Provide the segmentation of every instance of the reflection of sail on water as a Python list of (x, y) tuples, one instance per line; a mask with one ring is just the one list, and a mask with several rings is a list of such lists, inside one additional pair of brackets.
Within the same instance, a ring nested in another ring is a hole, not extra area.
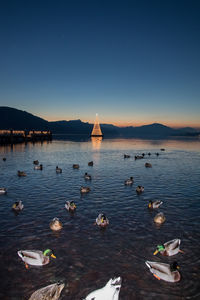
[(101, 137), (103, 136), (100, 126), (98, 118), (98, 114), (96, 114), (96, 118), (95, 121), (91, 135), (93, 137)]
[(92, 144), (92, 148), (96, 150), (99, 150), (101, 146), (102, 139), (101, 135), (100, 137), (93, 137), (95, 136), (91, 137)]

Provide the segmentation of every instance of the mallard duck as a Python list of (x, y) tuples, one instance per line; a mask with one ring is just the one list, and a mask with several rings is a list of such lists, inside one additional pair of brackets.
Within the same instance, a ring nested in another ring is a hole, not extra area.
[(91, 189), (88, 187), (81, 187), (80, 190), (81, 193), (86, 193), (90, 192)]
[(76, 206), (74, 202), (74, 201), (69, 202), (71, 201), (67, 201), (65, 204), (65, 208), (70, 212), (74, 212), (76, 210)]
[(128, 178), (130, 179), (125, 180), (124, 184), (127, 185), (132, 185), (134, 181), (133, 178), (133, 177)]
[(58, 300), (63, 289), (65, 285), (64, 283), (60, 283), (58, 282), (39, 289), (34, 292), (29, 299), (30, 300)]
[(147, 168), (151, 168), (153, 166), (149, 163), (145, 163), (145, 167)]
[(92, 179), (91, 175), (90, 175), (87, 173), (84, 174), (84, 179), (87, 180), (91, 180)]
[(79, 169), (79, 164), (73, 164), (73, 168), (75, 169)]
[(172, 256), (180, 252), (184, 252), (179, 249), (180, 248), (180, 244), (181, 240), (179, 239), (174, 239), (172, 240), (167, 242), (161, 245), (157, 245), (157, 248), (153, 254), (156, 255), (159, 251), (162, 255), (167, 256)]
[(6, 159), (7, 158), (3, 157), (3, 161), (6, 161)]
[(56, 167), (56, 173), (62, 173), (62, 169), (57, 166)]
[(100, 213), (96, 219), (95, 225), (96, 224), (100, 227), (105, 227), (109, 224), (109, 220), (108, 219), (105, 215), (105, 214)]
[(88, 162), (88, 166), (93, 166), (93, 161), (89, 161), (91, 162)]
[(111, 278), (103, 288), (99, 289), (96, 290), (90, 293), (85, 299), (86, 300), (118, 300), (122, 281), (121, 277), (117, 277), (119, 278)]
[(12, 205), (12, 209), (16, 211), (21, 211), (24, 207), (24, 206), (21, 200), (16, 202)]
[(135, 158), (135, 160), (139, 159), (143, 159), (145, 157), (142, 155), (136, 155)]
[(163, 213), (161, 212), (157, 214), (154, 218), (154, 222), (158, 224), (161, 224), (165, 222), (166, 220), (166, 219)]
[(20, 177), (26, 176), (26, 173), (23, 171), (19, 171), (19, 169), (17, 175)]
[(148, 208), (153, 209), (159, 208), (160, 206), (163, 202), (159, 200), (155, 201), (150, 200), (148, 206)]
[(136, 191), (139, 195), (141, 193), (144, 192), (144, 187), (139, 185), (138, 187), (137, 185)]
[(34, 166), (34, 170), (43, 170), (43, 165), (41, 163), (38, 167), (38, 165)]
[(34, 160), (33, 163), (33, 164), (38, 165), (39, 163), (39, 161), (38, 160)]
[(168, 282), (176, 282), (180, 281), (181, 277), (180, 274), (177, 269), (179, 269), (177, 262), (172, 263), (171, 265), (163, 263), (153, 262), (149, 261), (145, 261), (146, 264), (149, 268), (151, 273), (159, 280), (161, 279)]
[(0, 188), (0, 195), (5, 194), (7, 193), (7, 189), (5, 188)]
[(63, 226), (62, 225), (61, 220), (60, 222), (59, 218), (55, 217), (50, 223), (49, 227), (50, 225), (50, 227), (53, 231), (57, 231), (61, 230)]
[(130, 158), (130, 155), (124, 154), (124, 158)]
[(21, 250), (17, 252), (19, 256), (25, 264), (26, 268), (28, 268), (28, 265), (39, 266), (40, 266), (48, 264), (50, 260), (49, 256), (53, 257), (51, 258), (56, 258), (56, 257), (53, 253), (51, 249), (47, 249), (43, 252), (39, 250)]

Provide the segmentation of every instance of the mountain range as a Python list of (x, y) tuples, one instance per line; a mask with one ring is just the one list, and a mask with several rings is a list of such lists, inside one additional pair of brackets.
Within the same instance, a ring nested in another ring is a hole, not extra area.
[[(51, 130), (53, 134), (84, 134), (90, 136), (93, 126), (94, 125), (87, 122), (82, 122), (81, 120), (59, 121), (50, 122), (43, 119), (25, 111), (19, 110), (18, 109), (4, 106), (0, 106), (0, 129), (27, 130)], [(115, 126), (111, 124), (101, 124), (101, 128), (104, 136), (139, 137), (157, 137), (180, 136), (196, 136), (200, 134), (198, 130), (188, 127), (177, 129), (172, 128), (158, 123), (157, 123), (135, 127), (131, 126), (127, 127), (121, 127)]]

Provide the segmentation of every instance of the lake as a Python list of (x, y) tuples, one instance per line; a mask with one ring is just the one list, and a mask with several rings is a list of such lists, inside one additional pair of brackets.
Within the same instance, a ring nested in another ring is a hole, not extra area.
[[(0, 147), (0, 187), (7, 187), (7, 195), (0, 195), (0, 259), (1, 278), (0, 285), (0, 300), (27, 300), (35, 290), (60, 280), (66, 284), (59, 299), (78, 300), (83, 299), (93, 290), (103, 287), (110, 278), (116, 276), (122, 276), (122, 285), (119, 298), (123, 300), (161, 299), (200, 299), (200, 220), (200, 140), (150, 140), (128, 139), (88, 139), (82, 138), (71, 140), (67, 138), (54, 140), (52, 142), (20, 144)], [(145, 264), (146, 260), (169, 263), (176, 260), (180, 267), (181, 281), (177, 283), (170, 283), (154, 278)], [(48, 248), (52, 249), (57, 259), (51, 259), (49, 264), (41, 267), (31, 266), (27, 269), (17, 254), (17, 250), (44, 250)], [(184, 252), (171, 257), (153, 255), (157, 245), (176, 238), (181, 238), (181, 248)], [(93, 223), (100, 212), (105, 213), (110, 223), (106, 230), (101, 230)], [(64, 227), (60, 232), (53, 232), (48, 226), (53, 217), (59, 217)], [(164, 212), (167, 221), (159, 227), (152, 221), (157, 212)], [(158, 209), (151, 211), (147, 208), (149, 200), (162, 200), (164, 204)], [(74, 200), (77, 206), (76, 212), (72, 215), (64, 208), (65, 202)], [(20, 200), (24, 203), (24, 210), (16, 215), (11, 209), (14, 202)], [(87, 186), (92, 189), (88, 194), (80, 195), (80, 186)], [(44, 167), (42, 171), (34, 169), (33, 160), (38, 160)], [(133, 186), (125, 186), (124, 181), (132, 175), (134, 179)], [(135, 190), (138, 185), (144, 186), (144, 192), (138, 196)], [(17, 170), (26, 171), (27, 177), (17, 177)], [(92, 180), (86, 182), (84, 178), (85, 171), (92, 176)], [(135, 160), (134, 156), (145, 153), (144, 159)], [(57, 165), (62, 168), (62, 173), (57, 175), (55, 169)], [(145, 162), (151, 163), (153, 168), (145, 168)], [(80, 169), (73, 169), (72, 164), (80, 164)], [(124, 154), (130, 154), (130, 158), (124, 160)], [(87, 165), (90, 160), (94, 162), (93, 167)], [(6, 156), (6, 161), (1, 160)]]

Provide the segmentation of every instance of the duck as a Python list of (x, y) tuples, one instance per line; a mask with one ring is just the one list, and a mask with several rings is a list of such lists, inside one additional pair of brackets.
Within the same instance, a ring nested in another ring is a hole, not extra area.
[(74, 212), (76, 209), (76, 205), (75, 205), (74, 201), (69, 202), (71, 201), (66, 201), (65, 206), (66, 209), (70, 212)]
[(62, 173), (62, 169), (57, 166), (56, 167), (56, 173)]
[(149, 151), (148, 155), (151, 156), (151, 153)]
[(16, 202), (12, 205), (12, 209), (16, 211), (21, 211), (24, 207), (24, 206), (21, 200)]
[(128, 178), (130, 179), (125, 180), (124, 184), (127, 185), (132, 185), (134, 181), (133, 178), (133, 177)]
[(181, 276), (177, 269), (179, 269), (177, 262), (173, 262), (173, 263), (169, 265), (169, 264), (155, 262), (147, 261), (146, 260), (146, 264), (150, 270), (151, 273), (159, 280), (161, 279), (168, 282), (176, 282), (180, 281), (181, 277)]
[(83, 187), (83, 186), (80, 188), (80, 192), (83, 193), (87, 193), (91, 191), (92, 190), (88, 187)]
[(141, 193), (144, 192), (144, 187), (139, 185), (138, 187), (137, 185), (136, 191), (139, 195)]
[(160, 206), (160, 204), (161, 206), (163, 202), (159, 200), (155, 201), (150, 200), (148, 206), (148, 208), (153, 209), (159, 208)]
[(142, 155), (136, 155), (135, 158), (135, 160), (139, 159), (143, 159), (145, 157)]
[(92, 179), (91, 175), (90, 175), (86, 172), (84, 175), (84, 179), (87, 180), (91, 180)]
[(4, 163), (6, 160), (6, 158), (4, 156), (3, 159)]
[(166, 220), (166, 218), (162, 212), (158, 213), (154, 218), (154, 222), (158, 224), (161, 224), (165, 222)]
[(43, 165), (41, 164), (39, 165), (34, 166), (34, 170), (43, 170)]
[(33, 163), (33, 164), (38, 165), (39, 163), (39, 161), (38, 160), (34, 160)]
[(79, 169), (79, 164), (73, 164), (73, 168), (75, 169)]
[(26, 176), (26, 173), (23, 171), (19, 171), (19, 169), (17, 175), (20, 177)]
[(63, 226), (62, 225), (61, 220), (60, 222), (59, 218), (55, 217), (56, 218), (53, 218), (52, 222), (51, 220), (49, 227), (50, 225), (50, 227), (53, 231), (57, 231), (61, 230)]
[(147, 162), (145, 164), (146, 169), (147, 168), (151, 168), (152, 166), (152, 164)]
[(19, 250), (17, 253), (20, 258), (24, 261), (26, 268), (28, 268), (28, 265), (36, 266), (40, 266), (48, 264), (50, 260), (50, 255), (52, 258), (56, 258), (51, 249), (47, 249), (43, 252), (39, 250)]
[(0, 195), (6, 194), (7, 193), (7, 189), (3, 187), (1, 187), (0, 190)]
[(121, 277), (117, 277), (118, 278), (112, 278), (107, 282), (105, 286), (90, 293), (84, 300), (118, 300), (122, 281)]
[(96, 219), (95, 224), (96, 225), (100, 226), (98, 227), (102, 227), (104, 228), (109, 224), (109, 220), (108, 219), (105, 215), (105, 214), (100, 213)]
[(158, 156), (159, 156), (159, 153), (158, 152), (154, 153)]
[(93, 166), (93, 161), (89, 161), (91, 162), (88, 162), (88, 166)]
[(154, 255), (155, 255), (160, 252), (162, 255), (167, 256), (171, 256), (175, 255), (180, 252), (184, 253), (182, 252), (184, 251), (180, 250), (180, 246), (181, 240), (179, 239), (174, 239), (172, 240), (171, 240), (163, 244), (159, 245), (157, 245), (157, 248), (153, 254)]
[(130, 158), (130, 155), (126, 154), (124, 154), (124, 158)]
[(165, 149), (163, 148), (159, 149), (162, 151), (165, 151)]
[(65, 285), (66, 284), (58, 282), (39, 289), (34, 292), (29, 299), (30, 300), (58, 300), (63, 289)]

